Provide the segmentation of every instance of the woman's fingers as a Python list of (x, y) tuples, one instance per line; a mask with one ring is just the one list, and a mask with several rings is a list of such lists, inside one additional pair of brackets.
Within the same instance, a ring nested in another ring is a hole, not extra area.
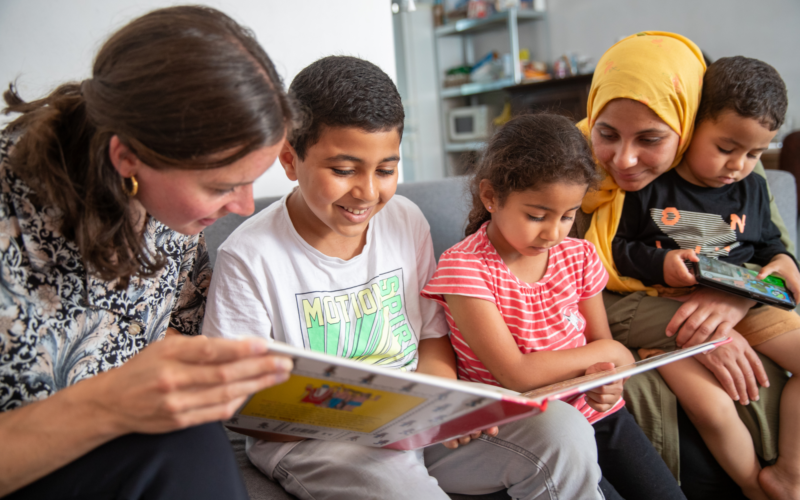
[[(720, 338), (727, 336), (733, 325), (718, 314), (713, 313), (708, 315), (704, 322), (695, 330), (693, 335), (687, 338), (682, 344), (677, 344), (682, 348), (688, 348), (709, 341), (713, 338)], [(681, 337), (679, 333), (678, 340)], [(676, 338), (676, 344), (679, 342)]]
[(246, 397), (262, 389), (285, 381), (288, 375), (284, 374), (267, 374), (259, 377), (201, 389), (175, 392), (164, 397), (162, 411), (169, 414), (179, 414), (206, 407), (221, 405)]
[(749, 401), (757, 401), (759, 398), (759, 390), (755, 375), (749, 362), (746, 357), (741, 357), (737, 359), (740, 370), (742, 374), (745, 388), (745, 392), (747, 395), (747, 401), (742, 404), (749, 404)]
[(192, 409), (182, 413), (172, 416), (164, 422), (163, 428), (148, 429), (140, 431), (146, 433), (158, 433), (190, 427), (210, 422), (228, 420), (244, 402), (246, 397), (240, 398), (224, 403)]
[(186, 363), (199, 364), (215, 364), (231, 362), (240, 359), (265, 354), (268, 350), (268, 342), (262, 339), (254, 338), (239, 340), (212, 338), (198, 336), (196, 337), (167, 337), (155, 345), (162, 344), (167, 356)]
[(749, 404), (750, 400), (748, 385), (745, 374), (737, 363), (734, 367), (729, 367), (729, 372), (731, 373), (737, 393), (737, 399), (741, 404), (745, 405)]
[(760, 385), (764, 387), (769, 387), (770, 385), (768, 377), (763, 365), (755, 350), (751, 348), (745, 350), (745, 355), (749, 364), (753, 371), (755, 377)]
[(159, 382), (164, 390), (172, 390), (189, 388), (201, 386), (215, 386), (266, 375), (273, 374), (285, 380), (292, 367), (292, 361), (287, 357), (275, 355), (264, 355), (241, 359), (221, 364), (210, 364), (200, 365), (179, 363), (164, 369)]
[(696, 358), (712, 372), (732, 399), (737, 400), (744, 404), (748, 404), (750, 400), (758, 397), (758, 382), (765, 386), (768, 382), (763, 366), (755, 353), (742, 336), (734, 330), (730, 330), (731, 342), (716, 349), (712, 352)]
[(682, 327), (688, 318), (694, 314), (698, 307), (698, 303), (691, 301), (687, 301), (682, 304), (676, 312), (668, 324), (666, 330), (666, 336), (673, 336), (680, 331)]
[(284, 382), (288, 377), (292, 364), (290, 358), (265, 353), (268, 343), (257, 339), (243, 341), (219, 339), (176, 337), (168, 337), (145, 348), (124, 365), (107, 373), (109, 381), (103, 395), (98, 396), (102, 407), (113, 411), (119, 418), (119, 424), (125, 432), (165, 432), (197, 424), (229, 417), (247, 396), (269, 386)]
[(710, 312), (701, 308), (697, 308), (686, 320), (680, 328), (676, 337), (676, 345), (682, 347), (693, 338), (695, 342), (700, 343), (709, 337), (713, 334), (716, 326)]
[(733, 400), (739, 400), (738, 393), (732, 376), (724, 362), (726, 352), (728, 346), (723, 346), (712, 351), (707, 352), (695, 357), (702, 364), (714, 374), (720, 384), (723, 388)]

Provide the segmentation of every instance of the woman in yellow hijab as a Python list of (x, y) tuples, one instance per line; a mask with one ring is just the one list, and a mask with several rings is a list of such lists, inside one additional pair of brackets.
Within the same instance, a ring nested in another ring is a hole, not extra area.
[[(625, 38), (610, 48), (600, 60), (594, 75), (587, 106), (588, 117), (578, 124), (591, 143), (599, 164), (608, 174), (599, 190), (586, 197), (582, 211), (594, 214), (585, 238), (594, 243), (610, 275), (608, 289), (619, 292), (631, 292), (647, 290), (649, 295), (657, 295), (655, 290), (645, 287), (637, 280), (621, 277), (616, 270), (611, 253), (611, 243), (617, 231), (626, 191), (637, 191), (679, 163), (691, 140), (702, 89), (702, 79), (706, 68), (701, 51), (693, 42), (679, 35), (660, 32), (644, 32)], [(622, 125), (630, 129), (629, 140), (620, 134)], [(619, 114), (622, 120), (602, 120)]]
[[(732, 343), (698, 359), (710, 369), (733, 398), (740, 401), (740, 415), (753, 435), (762, 458), (769, 460), (777, 456), (776, 438), (778, 401), (786, 377), (769, 365), (769, 379), (757, 355), (742, 337), (732, 329), (744, 316), (752, 304), (735, 296), (702, 288), (685, 297), (683, 303), (657, 296), (657, 292), (637, 280), (620, 276), (614, 264), (610, 246), (618, 228), (626, 191), (638, 191), (679, 163), (691, 140), (702, 88), (702, 79), (706, 68), (701, 51), (693, 42), (677, 34), (661, 32), (642, 32), (621, 40), (603, 55), (596, 68), (587, 104), (587, 118), (578, 124), (590, 142), (599, 167), (607, 174), (599, 189), (585, 197), (582, 209), (593, 217), (584, 237), (593, 242), (610, 276), (608, 289), (627, 296), (605, 292), (604, 296), (610, 325), (615, 338), (632, 348), (674, 349), (676, 345), (692, 345), (703, 341), (714, 332), (734, 337)], [(628, 406), (676, 476), (680, 475), (678, 446), (677, 407), (674, 397), (656, 373), (630, 381), (625, 387)], [(773, 219), (783, 235), (787, 233), (773, 201), (771, 208)], [(758, 404), (744, 405), (759, 398), (758, 384), (767, 385), (772, 382), (772, 389), (761, 391)], [(784, 243), (792, 251), (791, 240), (783, 237)], [(755, 172), (765, 176), (760, 163)]]

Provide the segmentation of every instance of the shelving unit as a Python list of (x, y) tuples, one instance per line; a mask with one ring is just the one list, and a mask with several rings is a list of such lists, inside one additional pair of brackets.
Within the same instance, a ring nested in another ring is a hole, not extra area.
[(546, 16), (546, 12), (530, 10), (519, 10), (515, 8), (504, 11), (485, 18), (475, 19), (462, 19), (436, 28), (435, 33), (437, 37), (473, 32), (473, 33), (489, 29), (495, 29), (497, 24), (505, 23), (514, 18), (515, 25), (517, 20), (535, 20), (542, 19)]
[(483, 148), (485, 142), (474, 141), (470, 142), (463, 142), (445, 143), (445, 151), (448, 153), (460, 153), (473, 151), (477, 151)]
[[(448, 113), (450, 109), (461, 106), (477, 105), (484, 101), (504, 101), (506, 97), (491, 94), (516, 86), (523, 82), (519, 59), (520, 44), (519, 39), (519, 28), (521, 24), (544, 20), (547, 16), (546, 12), (518, 9), (514, 8), (482, 19), (464, 19), (436, 28), (434, 34), (437, 44), (437, 71), (440, 84), (439, 91), (444, 140), (445, 162), (451, 174), (460, 174), (463, 169), (457, 165), (461, 153), (478, 151), (484, 146), (484, 142), (450, 142), (448, 131)], [(507, 29), (509, 49), (512, 59), (512, 73), (494, 81), (482, 83), (468, 83), (453, 87), (443, 87), (442, 82), (446, 68), (441, 64), (439, 54), (439, 40), (451, 37), (460, 37), (463, 64), (474, 65), (477, 60), (476, 56), (474, 36), (486, 32)]]

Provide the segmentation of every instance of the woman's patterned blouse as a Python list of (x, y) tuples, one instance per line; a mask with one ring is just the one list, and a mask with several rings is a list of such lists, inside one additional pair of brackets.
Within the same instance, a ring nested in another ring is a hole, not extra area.
[(133, 277), (127, 290), (115, 290), (115, 284), (88, 274), (76, 244), (59, 234), (58, 211), (49, 206), (39, 210), (31, 201), (33, 190), (14, 173), (7, 162), (12, 140), (4, 132), (0, 137), (0, 411), (7, 411), (46, 397), (81, 380), (121, 365), (150, 343), (163, 337), (168, 325), (187, 335), (199, 334), (211, 271), (203, 236), (182, 236), (150, 217), (144, 235), (149, 252), (160, 252), (166, 256), (166, 266), (151, 278)]

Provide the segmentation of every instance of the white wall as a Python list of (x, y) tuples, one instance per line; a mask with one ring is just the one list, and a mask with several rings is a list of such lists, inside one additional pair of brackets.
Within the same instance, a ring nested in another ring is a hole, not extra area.
[(402, 144), (403, 176), (406, 181), (426, 181), (445, 178), (444, 153), (441, 128), (439, 98), (436, 63), (436, 56), (432, 48), (434, 44), (432, 5), (428, 4), (418, 3), (415, 11), (394, 14), (395, 43), (398, 71), (398, 88), (403, 100), (405, 118)]
[[(183, 2), (163, 0), (1, 0), (0, 5), (0, 86), (6, 87), (9, 81), (17, 80), (22, 97), (29, 100), (42, 96), (64, 81), (84, 79), (89, 76), (93, 57), (107, 36), (130, 20), (155, 8), (184, 3), (199, 3), (216, 7), (251, 29), (272, 59), (287, 85), (301, 69), (321, 57), (332, 54), (357, 56), (375, 63), (394, 79), (396, 73), (390, 5), (389, 1), (373, 0), (187, 0)], [(281, 166), (277, 163), (255, 183), (255, 196), (273, 196), (288, 192), (293, 184), (286, 179)]]
[(789, 99), (788, 117), (793, 117), (794, 128), (800, 128), (800, 65), (797, 60), (800, 44), (800, 0), (548, 0), (551, 60), (568, 51), (576, 51), (593, 56), (595, 63), (606, 49), (622, 37), (646, 30), (670, 31), (682, 34), (696, 43), (713, 59), (725, 56), (741, 55), (762, 60), (774, 66), (787, 84)]

